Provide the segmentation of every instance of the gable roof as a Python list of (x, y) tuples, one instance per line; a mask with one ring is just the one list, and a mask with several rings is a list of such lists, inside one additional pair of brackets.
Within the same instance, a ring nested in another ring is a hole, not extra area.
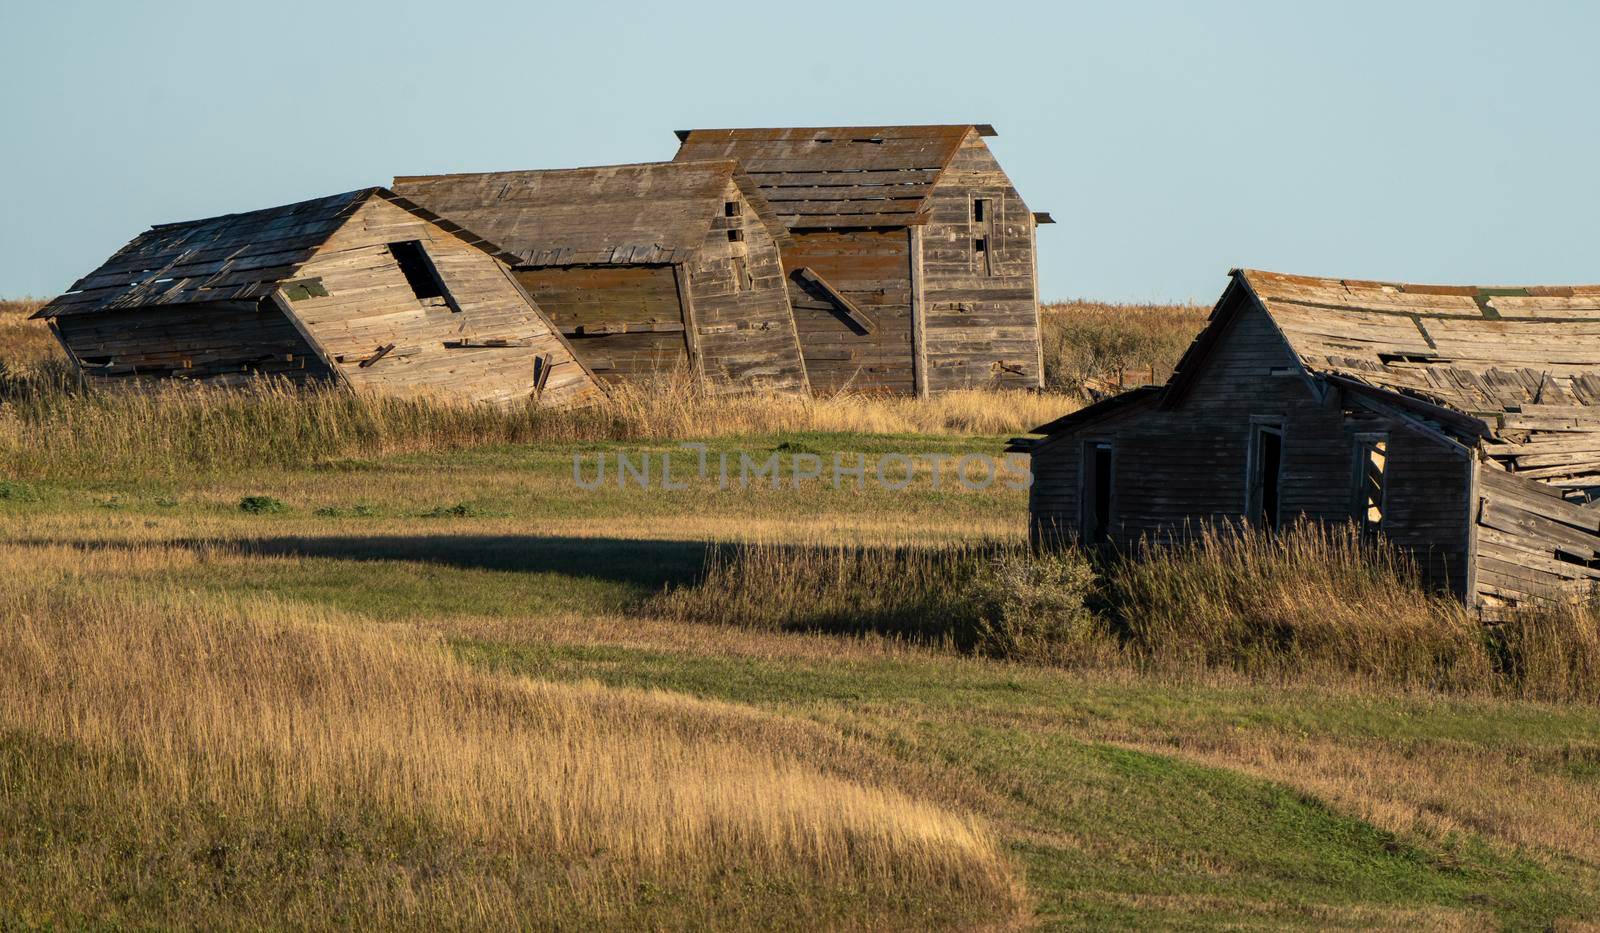
[[(1238, 269), (1233, 274), (1267, 312), (1308, 372), (1339, 376), (1406, 395), (1420, 397), (1465, 414), (1486, 416), (1492, 421), (1531, 405), (1591, 407), (1600, 405), (1600, 286), (1440, 286), (1307, 277)], [(1600, 422), (1600, 406), (1593, 416)]]
[(35, 318), (201, 302), (257, 300), (268, 296), (317, 250), (368, 198), (379, 197), (434, 223), (455, 236), (500, 258), (506, 258), (495, 245), (425, 210), (385, 188), (373, 187), (272, 208), (154, 226), (125, 245), (112, 257), (34, 314)]
[(676, 159), (736, 158), (790, 229), (911, 226), (926, 223), (929, 196), (938, 177), (948, 167), (970, 132), (984, 137), (997, 135), (991, 125), (964, 124), (956, 125), (716, 129), (678, 130), (680, 146)]
[(727, 184), (732, 180), (778, 240), (788, 236), (756, 187), (730, 159), (678, 163), (664, 162), (582, 168), (395, 177), (394, 189), (437, 212), (485, 232), (515, 255), (514, 265), (535, 266), (620, 263), (671, 263), (687, 261), (703, 247), (714, 218), (721, 216)]
[[(1485, 444), (1485, 451), (1523, 476), (1556, 485), (1600, 484), (1600, 440), (1582, 440), (1576, 435), (1600, 433), (1600, 286), (1442, 286), (1312, 277), (1239, 269), (1198, 335), (1159, 394), (1161, 407), (1174, 408), (1203, 370), (1208, 356), (1223, 342), (1231, 320), (1252, 307), (1264, 311), (1307, 376), (1382, 403), (1399, 406), (1452, 436)], [(1080, 427), (1084, 419), (1109, 410), (1102, 403), (1036, 428), (1031, 434), (1053, 434)]]

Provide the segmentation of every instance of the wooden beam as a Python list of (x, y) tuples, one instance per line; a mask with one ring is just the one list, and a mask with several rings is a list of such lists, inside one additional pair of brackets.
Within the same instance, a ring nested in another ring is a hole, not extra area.
[[(1036, 387), (1043, 389), (1045, 382), (1042, 319), (1042, 313), (1039, 300), (1037, 230), (1039, 215), (1033, 215), (1034, 221), (1030, 226), (1030, 270), (1032, 285), (1035, 324), (1034, 337), (1036, 344)], [(1154, 368), (1152, 364), (1152, 384), (1154, 381)], [(1047, 222), (1054, 222), (1048, 220), (1048, 215), (1044, 215)]]
[(814, 270), (809, 267), (801, 267), (793, 273), (802, 281), (821, 289), (839, 308), (851, 322), (869, 334), (874, 333), (877, 328), (876, 323), (852, 301)]
[(298, 316), (280, 287), (274, 290), (269, 297), (272, 302), (313, 350), (319, 359), (333, 376), (335, 380), (348, 386), (349, 380), (348, 376), (324, 346)]
[(704, 378), (706, 374), (699, 339), (698, 327), (695, 316), (692, 293), (689, 276), (683, 264), (675, 263), (672, 268), (682, 316), (685, 325), (684, 330), (687, 351), (692, 369), (699, 377)]
[(929, 396), (929, 380), (926, 341), (926, 316), (925, 275), (923, 265), (923, 227), (913, 226), (908, 229), (910, 250), (909, 263), (909, 272), (911, 283), (911, 317), (913, 345), (913, 376), (914, 392), (917, 397)]
[(358, 365), (362, 369), (368, 368), (386, 356), (395, 349), (396, 345), (392, 342), (384, 345), (379, 346), (373, 354), (361, 360)]

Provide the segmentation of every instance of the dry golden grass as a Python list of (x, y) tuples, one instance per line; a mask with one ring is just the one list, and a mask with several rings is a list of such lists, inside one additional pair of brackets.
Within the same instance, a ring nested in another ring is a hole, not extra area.
[(599, 440), (664, 440), (805, 432), (991, 434), (1023, 432), (1080, 404), (1064, 396), (1022, 391), (958, 391), (926, 399), (841, 395), (824, 398), (765, 395), (708, 396), (685, 380), (619, 387), (599, 404), (582, 410), (552, 411), (530, 406), (508, 410), (436, 400), (365, 397), (334, 389), (301, 390), (270, 380), (246, 389), (225, 389), (178, 383), (137, 391), (79, 388), (54, 367), (40, 375), (0, 382), (0, 398), (12, 402), (0, 408), (0, 466), (13, 476), (132, 475), (182, 475), (196, 470), (303, 464), (331, 458), (452, 450), (484, 445)]
[(20, 299), (0, 299), (0, 365), (12, 369), (26, 369), (47, 361), (65, 360), (59, 344), (43, 322), (27, 320), (29, 316), (43, 304), (43, 300), (24, 298)]
[[(440, 838), (426, 867), (442, 884), (412, 877), (405, 897), (391, 898), (394, 878), (367, 875), (289, 890), (282, 923), (321, 926), (334, 917), (384, 924), (442, 921), (470, 926), (637, 921), (646, 914), (669, 925), (737, 926), (747, 921), (781, 922), (781, 911), (841, 925), (917, 925), (1018, 916), (1020, 889), (987, 830), (973, 820), (888, 789), (825, 774), (770, 739), (783, 725), (766, 713), (674, 695), (520, 680), (468, 670), (452, 660), (437, 639), (264, 598), (199, 597), (172, 589), (132, 592), (82, 575), (79, 552), (61, 548), (6, 549), (9, 584), (0, 604), (0, 733), (75, 753), (4, 759), (0, 796), (13, 812), (35, 804), (42, 783), (71, 790), (78, 807), (115, 807), (102, 815), (142, 851), (158, 852), (173, 813), (200, 813), (270, 834), (273, 826), (378, 824), (383, 829), (363, 844), (394, 847), (394, 834)], [(61, 904), (36, 921), (118, 916), (115, 900), (141, 870), (94, 845), (55, 845), (25, 892), (0, 880), (0, 904)], [(134, 924), (179, 915), (225, 922), (238, 905), (200, 890), (162, 899), (158, 913), (123, 915)], [(166, 563), (173, 555), (159, 551), (98, 558), (125, 571)]]
[(1367, 684), (1381, 689), (1428, 690), (1562, 702), (1600, 703), (1600, 609), (1574, 605), (1549, 606), (1488, 629), (1454, 599), (1426, 591), (1404, 554), (1349, 527), (1302, 523), (1277, 534), (1208, 528), (1181, 544), (1149, 547), (1136, 556), (1111, 559), (1096, 573), (1086, 557), (1070, 550), (1040, 558), (1015, 539), (856, 545), (754, 542), (714, 551), (700, 583), (661, 594), (651, 610), (679, 621), (792, 631), (874, 633), (1002, 657), (1099, 670), (1118, 667), (1180, 679), (1224, 671), (1258, 681), (1304, 684)]
[(1127, 385), (1163, 382), (1204, 324), (1210, 308), (1196, 305), (1117, 304), (1083, 301), (1049, 303), (1041, 307), (1041, 338), (1044, 352), (1047, 387), (1060, 391), (1076, 392), (1089, 380), (1116, 383), (1125, 372)]

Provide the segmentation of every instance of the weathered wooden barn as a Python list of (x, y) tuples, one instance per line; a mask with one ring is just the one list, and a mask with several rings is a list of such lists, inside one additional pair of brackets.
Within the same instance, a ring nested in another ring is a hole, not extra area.
[(655, 163), (573, 169), (398, 177), (394, 189), (434, 211), (482, 233), (514, 255), (515, 274), (595, 373), (611, 382), (646, 379), (679, 370), (697, 373), (712, 391), (770, 390), (804, 392), (809, 388), (782, 271), (779, 244), (787, 235), (753, 184), (730, 160), (684, 163)]
[(678, 160), (735, 158), (752, 178), (794, 239), (782, 249), (794, 311), (813, 388), (824, 393), (848, 389), (923, 395), (968, 386), (1034, 387), (1043, 384), (1036, 281), (1035, 226), (1051, 219), (1031, 212), (983, 140), (996, 132), (983, 125), (818, 128), (702, 129), (679, 131)]
[(1499, 288), (1409, 285), (1236, 271), (1208, 323), (1164, 386), (1135, 389), (1036, 428), (1042, 438), (1013, 442), (1032, 457), (1031, 524), (1034, 540), (1047, 545), (1068, 539), (1126, 547), (1206, 524), (1243, 519), (1271, 529), (1298, 518), (1355, 523), (1413, 553), (1429, 579), (1492, 617), (1529, 601), (1592, 590), (1600, 574), (1600, 388), (1600, 286)]
[(265, 373), (297, 381), (332, 380), (365, 390), (507, 404), (533, 397), (552, 405), (578, 404), (596, 397), (600, 386), (510, 274), (498, 247), (382, 188), (370, 188), (275, 208), (152, 227), (34, 315), (47, 321), (75, 363), (88, 375), (109, 379), (183, 378), (232, 384)]

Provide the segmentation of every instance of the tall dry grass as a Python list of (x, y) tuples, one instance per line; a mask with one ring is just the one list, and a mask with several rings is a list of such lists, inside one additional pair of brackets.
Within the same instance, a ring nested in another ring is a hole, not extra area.
[(1413, 565), (1394, 547), (1365, 539), (1352, 527), (1304, 523), (1276, 535), (1210, 529), (1180, 543), (1096, 562), (1080, 552), (1033, 555), (1023, 545), (962, 543), (881, 547), (757, 543), (713, 549), (702, 580), (656, 597), (649, 609), (668, 618), (784, 630), (871, 632), (1012, 659), (1183, 677), (1223, 671), (1259, 680), (1373, 685), (1564, 702), (1600, 702), (1600, 609), (1570, 604), (1548, 606), (1494, 626), (1485, 626), (1454, 599), (1425, 590)]
[(43, 322), (27, 319), (45, 302), (32, 298), (0, 299), (0, 370), (28, 369), (47, 362), (65, 360), (60, 345)]
[(1041, 306), (1041, 331), (1047, 388), (1057, 391), (1076, 392), (1089, 382), (1140, 384), (1165, 381), (1184, 351), (1204, 325), (1210, 308), (1197, 305), (1122, 304), (1081, 301), (1056, 302)]
[[(432, 637), (270, 599), (127, 590), (77, 574), (70, 548), (10, 551), (0, 623), (0, 915), (67, 927), (89, 920), (139, 926), (181, 916), (198, 925), (355, 925), (735, 927), (794, 923), (857, 927), (959, 925), (1018, 916), (1019, 886), (988, 831), (970, 818), (820, 769), (770, 737), (782, 731), (774, 716), (682, 696), (514, 679), (464, 668)], [(159, 563), (162, 555), (133, 553), (125, 561)]]
[(204, 470), (301, 465), (332, 458), (461, 449), (483, 445), (608, 440), (673, 439), (815, 431), (902, 434), (941, 433), (995, 434), (1024, 431), (1077, 405), (1067, 397), (1020, 391), (959, 391), (924, 399), (852, 395), (818, 398), (756, 394), (712, 397), (684, 379), (618, 387), (599, 403), (584, 409), (558, 411), (529, 406), (506, 409), (431, 399), (406, 399), (359, 395), (333, 388), (300, 388), (269, 380), (241, 389), (176, 383), (135, 391), (85, 386), (64, 366), (45, 366), (24, 374), (0, 374), (0, 470), (16, 477), (182, 475)]

